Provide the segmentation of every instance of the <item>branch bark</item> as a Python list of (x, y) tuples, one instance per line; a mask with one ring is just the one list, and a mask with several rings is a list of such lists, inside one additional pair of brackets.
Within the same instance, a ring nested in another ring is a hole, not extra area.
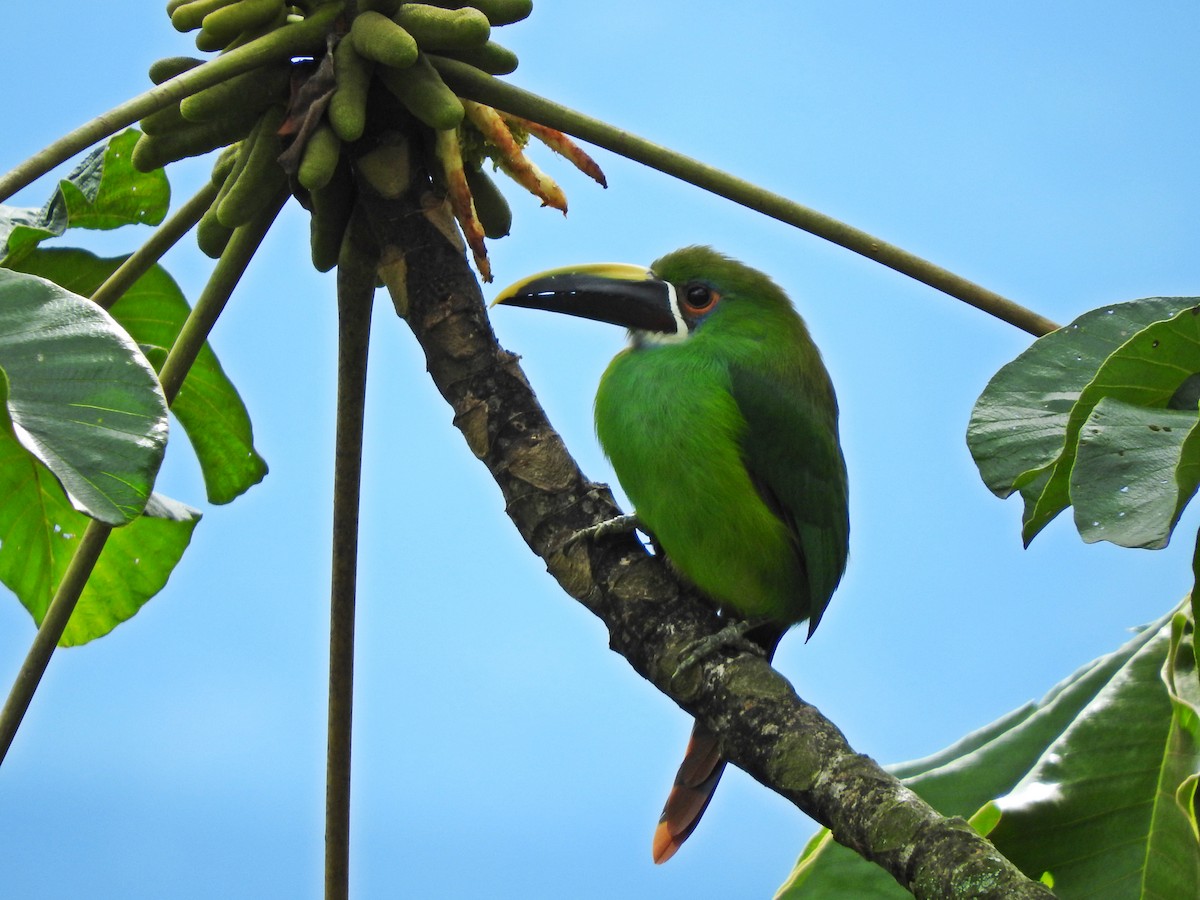
[(945, 818), (870, 759), (853, 751), (837, 727), (800, 696), (763, 658), (731, 651), (716, 654), (672, 677), (690, 645), (722, 625), (711, 607), (628, 534), (561, 548), (569, 534), (620, 513), (607, 486), (587, 480), (546, 418), (515, 357), (499, 346), (489, 324), (479, 285), (468, 267), (446, 206), (419, 176), (400, 200), (385, 200), (360, 181), (360, 195), (381, 251), (380, 274), (425, 353), (430, 376), (455, 413), (454, 423), (501, 488), (509, 518), (565, 590), (603, 620), (610, 633), (610, 647), (627, 659), (636, 671), (719, 734), (727, 758), (828, 828), (836, 839), (887, 870), (917, 897), (1042, 898), (1054, 896), (1043, 886), (1026, 878), (961, 818)]

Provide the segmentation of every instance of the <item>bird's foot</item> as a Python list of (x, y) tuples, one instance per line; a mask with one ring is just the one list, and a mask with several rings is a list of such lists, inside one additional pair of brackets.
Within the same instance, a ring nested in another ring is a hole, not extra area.
[(748, 633), (762, 625), (763, 621), (749, 620), (737, 620), (730, 623), (714, 634), (698, 639), (690, 645), (675, 671), (676, 676), (697, 664), (720, 649), (727, 648), (736, 649), (766, 658), (767, 652), (761, 645), (747, 637)]
[(624, 534), (631, 533), (642, 526), (636, 514), (618, 516), (579, 530), (570, 535), (564, 542), (562, 546), (563, 550), (583, 540), (596, 540), (616, 534)]

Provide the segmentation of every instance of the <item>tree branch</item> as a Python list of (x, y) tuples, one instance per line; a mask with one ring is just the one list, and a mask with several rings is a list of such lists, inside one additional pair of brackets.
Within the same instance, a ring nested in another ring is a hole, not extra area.
[(546, 418), (514, 356), (498, 346), (487, 318), (480, 289), (466, 262), (446, 206), (419, 180), (407, 196), (389, 202), (360, 182), (360, 195), (381, 250), (381, 275), (426, 354), (429, 374), (455, 412), (454, 423), (501, 488), (507, 511), (522, 536), (565, 590), (606, 622), (612, 647), (640, 673), (718, 734), (728, 759), (830, 829), (836, 839), (887, 870), (918, 897), (1041, 898), (1052, 896), (1043, 886), (1027, 879), (961, 818), (945, 819), (869, 758), (855, 753), (835, 725), (798, 697), (789, 683), (758, 656), (719, 653), (672, 677), (691, 643), (718, 630), (721, 624), (711, 607), (628, 534), (561, 548), (569, 534), (620, 513), (607, 487), (586, 480)]

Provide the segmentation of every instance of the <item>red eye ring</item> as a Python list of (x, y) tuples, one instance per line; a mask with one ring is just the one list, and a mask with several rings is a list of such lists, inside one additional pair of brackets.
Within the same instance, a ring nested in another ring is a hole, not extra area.
[(701, 282), (694, 282), (685, 286), (683, 292), (683, 302), (687, 312), (694, 315), (702, 315), (708, 313), (720, 299), (720, 294), (707, 285)]

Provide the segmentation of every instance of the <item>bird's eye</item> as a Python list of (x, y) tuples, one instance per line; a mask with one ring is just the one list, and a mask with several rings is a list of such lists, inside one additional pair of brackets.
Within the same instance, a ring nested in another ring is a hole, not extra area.
[(693, 314), (704, 314), (711, 310), (719, 299), (720, 295), (706, 284), (700, 283), (691, 283), (686, 286), (683, 293), (683, 299), (688, 311)]

